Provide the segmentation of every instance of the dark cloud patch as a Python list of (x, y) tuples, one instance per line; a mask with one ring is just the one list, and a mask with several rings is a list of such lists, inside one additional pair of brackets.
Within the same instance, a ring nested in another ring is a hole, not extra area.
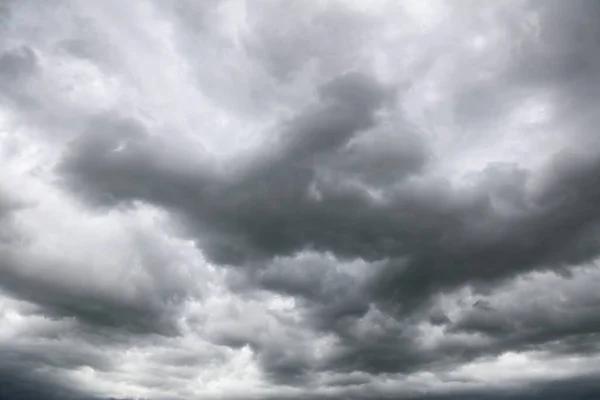
[[(193, 179), (173, 168), (153, 162), (152, 150), (146, 147), (142, 131), (130, 124), (105, 127), (105, 121), (96, 125), (101, 135), (88, 134), (81, 139), (63, 165), (71, 184), (91, 193), (97, 201), (110, 197), (113, 201), (141, 199), (164, 205), (191, 217), (192, 226), (208, 229), (207, 253), (216, 261), (236, 264), (250, 258), (289, 254), (304, 249), (331, 251), (341, 257), (360, 257), (367, 260), (395, 259), (373, 286), (374, 296), (388, 301), (392, 300), (410, 308), (438, 290), (449, 290), (462, 285), (497, 281), (538, 268), (560, 268), (589, 260), (598, 254), (598, 244), (594, 237), (598, 216), (595, 210), (597, 157), (559, 154), (549, 167), (545, 186), (533, 194), (526, 192), (525, 185), (533, 179), (524, 171), (509, 165), (492, 165), (481, 174), (479, 185), (470, 192), (456, 192), (448, 186), (408, 185), (391, 194), (388, 200), (379, 205), (364, 191), (342, 183), (319, 180), (313, 167), (321, 153), (338, 148), (356, 132), (369, 127), (372, 109), (381, 99), (381, 93), (362, 77), (349, 76), (323, 88), (323, 100), (332, 99), (334, 108), (301, 117), (284, 130), (282, 155), (270, 161), (260, 162), (228, 183), (220, 183), (203, 172)], [(310, 196), (311, 185), (315, 185), (316, 195)]]
[(578, 400), (588, 400), (595, 399), (600, 388), (595, 382), (595, 377), (582, 377), (584, 378), (567, 379), (551, 382), (546, 382), (535, 385), (531, 385), (525, 388), (512, 389), (508, 388), (499, 388), (495, 390), (477, 389), (479, 390), (458, 390), (454, 393), (448, 394), (410, 395), (403, 398), (414, 400), (474, 400), (478, 399), (487, 400), (538, 400), (547, 399), (558, 400), (566, 397)]
[[(309, 247), (326, 250), (330, 247), (356, 254), (351, 230), (349, 238), (345, 238), (329, 231), (329, 227), (344, 224), (346, 207), (370, 207), (367, 195), (351, 188), (332, 188), (328, 201), (322, 202), (310, 197), (309, 188), (317, 178), (314, 166), (320, 158), (337, 151), (358, 133), (371, 127), (375, 122), (375, 112), (389, 96), (388, 91), (373, 80), (360, 74), (346, 74), (324, 85), (320, 90), (321, 104), (313, 111), (309, 111), (286, 123), (278, 134), (279, 139), (278, 151), (254, 162), (248, 167), (219, 182), (219, 177), (198, 169), (198, 164), (191, 163), (184, 169), (177, 170), (175, 161), (167, 159), (156, 162), (155, 150), (147, 147), (148, 141), (140, 137), (140, 128), (109, 119), (91, 123), (91, 130), (74, 145), (62, 166), (69, 183), (77, 190), (87, 194), (97, 203), (139, 199), (159, 204), (182, 213), (191, 226), (206, 232), (198, 240), (205, 241), (206, 253), (217, 262), (238, 264), (247, 259), (270, 257), (278, 254), (285, 255)], [(360, 223), (351, 220), (346, 223), (350, 225)]]
[(106, 207), (114, 206), (124, 201), (129, 204), (136, 199), (152, 199), (162, 204), (186, 207), (200, 206), (208, 201), (207, 197), (211, 194), (211, 180), (206, 176), (208, 171), (201, 171), (202, 164), (180, 156), (177, 160), (173, 154), (158, 154), (156, 146), (168, 151), (168, 144), (153, 141), (143, 126), (136, 120), (109, 113), (96, 116), (90, 122), (87, 130), (72, 143), (72, 151), (62, 166), (70, 185), (88, 201), (97, 206)]
[[(476, 357), (482, 354), (547, 342), (552, 338), (552, 323), (543, 324), (541, 320), (524, 316), (521, 321), (514, 321), (479, 302), (470, 316), (456, 325), (456, 329), (482, 333), (492, 336), (506, 336), (505, 341), (495, 349), (450, 349), (444, 356), (412, 351), (411, 339), (401, 339), (403, 335), (410, 335), (410, 330), (390, 331), (389, 326), (381, 337), (373, 334), (368, 339), (351, 337), (346, 318), (354, 322), (368, 312), (368, 305), (374, 301), (384, 305), (384, 310), (413, 310), (441, 291), (449, 291), (466, 284), (485, 286), (537, 269), (560, 269), (590, 260), (597, 255), (597, 216), (592, 203), (596, 197), (596, 158), (574, 157), (564, 153), (551, 163), (547, 176), (531, 195), (524, 192), (527, 176), (521, 171), (505, 166), (497, 166), (486, 171), (480, 189), (469, 203), (458, 204), (465, 208), (462, 219), (448, 220), (447, 225), (432, 224), (440, 240), (421, 243), (423, 253), (415, 253), (415, 259), (387, 265), (381, 275), (375, 274), (373, 286), (354, 281), (344, 274), (331, 271), (314, 264), (297, 269), (280, 266), (262, 273), (258, 282), (265, 288), (304, 298), (311, 302), (313, 315), (324, 318), (319, 328), (334, 331), (344, 341), (345, 351), (331, 366), (375, 372), (395, 372), (412, 369), (426, 363)], [(572, 318), (559, 318), (557, 311), (547, 311), (558, 319), (553, 322), (564, 331), (555, 333), (554, 339), (568, 336), (568, 331), (589, 320), (584, 314), (578, 322), (568, 323)], [(421, 211), (424, 215), (431, 214), (431, 208), (417, 209), (413, 215)], [(462, 215), (452, 210), (448, 218)], [(451, 199), (445, 193), (442, 199)]]
[[(600, 387), (596, 376), (590, 376), (588, 375), (575, 378), (546, 383), (536, 390), (532, 390), (533, 393), (528, 394), (529, 398), (533, 399), (540, 398), (555, 399), (557, 400), (566, 397), (575, 399), (588, 400), (595, 399), (600, 391)], [(524, 399), (528, 398), (526, 393)]]
[(4, 51), (0, 56), (0, 100), (9, 100), (9, 105), (26, 108), (35, 107), (37, 103), (35, 97), (24, 88), (28, 83), (28, 79), (35, 75), (38, 70), (38, 63), (37, 56), (34, 50), (28, 46), (22, 45)]
[(597, 377), (593, 376), (582, 376), (582, 377), (567, 379), (561, 379), (556, 381), (542, 382), (536, 385), (529, 385), (528, 387), (519, 389), (500, 389), (496, 391), (476, 390), (462, 394), (446, 395), (436, 395), (424, 398), (441, 399), (478, 399), (535, 400), (547, 399), (558, 400), (566, 397), (579, 400), (590, 400), (596, 398), (600, 388), (597, 382)]
[(7, 346), (3, 343), (0, 347), (1, 358), (0, 363), (0, 400), (40, 400), (45, 399), (54, 400), (63, 399), (76, 400), (91, 399), (93, 396), (76, 389), (71, 383), (64, 379), (59, 379), (48, 372), (47, 366), (53, 365), (63, 368), (92, 365), (96, 367), (106, 366), (108, 357), (103, 358), (80, 349), (65, 347), (58, 351), (50, 344), (46, 346)]
[(494, 308), (488, 305), (483, 306), (478, 302), (473, 306), (474, 312), (465, 318), (453, 325), (452, 330), (463, 331), (470, 333), (481, 333), (493, 336), (506, 334), (512, 330), (516, 330), (513, 321), (498, 313)]
[(310, 356), (308, 350), (305, 346), (299, 343), (289, 342), (282, 342), (279, 338), (273, 342), (265, 338), (259, 338), (249, 332), (238, 332), (224, 331), (212, 339), (215, 343), (235, 349), (239, 350), (247, 346), (253, 353), (257, 363), (265, 380), (274, 384), (297, 387), (303, 387), (310, 383), (313, 377), (312, 375), (315, 371), (314, 361)]
[(381, 131), (373, 135), (366, 134), (354, 140), (336, 156), (326, 161), (320, 171), (330, 180), (346, 180), (363, 183), (372, 188), (381, 189), (401, 181), (413, 174), (417, 174), (425, 168), (429, 157), (429, 152), (424, 143), (420, 141), (417, 134), (408, 127), (399, 127), (391, 124), (377, 126)]
[(412, 349), (413, 343), (407, 333), (401, 329), (389, 330), (382, 334), (374, 334), (367, 337), (358, 337), (341, 329), (337, 329), (343, 343), (337, 354), (327, 360), (326, 369), (349, 374), (356, 371), (363, 371), (374, 375), (390, 373), (411, 373), (431, 361), (431, 355), (422, 354)]
[(93, 329), (104, 329), (122, 331), (130, 334), (176, 336), (179, 332), (176, 322), (177, 315), (175, 311), (178, 300), (164, 299), (144, 298), (127, 301), (108, 294), (96, 293), (85, 293), (85, 289), (64, 289), (64, 287), (55, 287), (47, 282), (27, 282), (3, 272), (2, 277), (4, 281), (2, 285), (5, 293), (20, 299), (39, 305), (38, 312), (51, 318), (74, 318)]
[[(548, 399), (557, 400), (565, 398), (571, 398), (577, 400), (591, 400), (596, 398), (599, 388), (597, 384), (595, 375), (586, 374), (580, 377), (538, 382), (534, 384), (526, 385), (520, 387), (486, 388), (455, 389), (446, 391), (432, 390), (401, 390), (395, 393), (374, 387), (345, 392), (344, 397), (359, 400), (384, 399), (421, 400), (539, 400)], [(339, 398), (341, 394), (331, 395), (313, 395), (276, 397), (290, 399), (305, 398), (319, 400), (326, 400)]]
[(485, 352), (498, 351), (505, 351), (509, 349), (550, 349), (560, 354), (568, 353), (575, 354), (596, 353), (598, 349), (597, 339), (600, 334), (600, 323), (595, 311), (600, 305), (600, 299), (586, 288), (594, 286), (597, 279), (594, 268), (588, 267), (578, 271), (570, 278), (549, 278), (543, 281), (548, 289), (542, 292), (537, 288), (515, 292), (510, 298), (495, 298), (493, 293), (488, 301), (481, 300), (446, 326), (449, 333), (463, 332), (483, 335), (492, 340), (481, 350)]
[[(592, 203), (599, 196), (596, 186), (599, 157), (561, 153), (549, 165), (546, 183), (534, 194), (525, 193), (526, 173), (510, 167), (490, 167), (484, 172), (483, 182), (469, 202), (462, 201), (461, 209), (445, 215), (446, 221), (439, 219), (433, 227), (435, 233), (434, 240), (421, 244), (422, 249), (409, 250), (413, 259), (391, 263), (386, 273), (380, 277), (374, 291), (388, 300), (395, 299), (401, 304), (410, 304), (411, 300), (442, 290), (448, 290), (467, 283), (478, 285), (510, 278), (518, 274), (537, 269), (561, 269), (591, 260), (598, 255), (599, 245), (596, 236), (599, 215)], [(452, 199), (448, 194), (444, 194), (445, 199)], [(432, 209), (425, 214), (433, 215)]]
[(21, 46), (5, 52), (0, 57), (0, 75), (6, 80), (16, 80), (30, 75), (36, 72), (37, 66), (37, 57), (34, 51), (30, 48), (26, 46)]
[(337, 261), (331, 258), (325, 258), (313, 255), (292, 260), (286, 259), (277, 260), (264, 269), (251, 272), (251, 281), (245, 283), (251, 287), (258, 287), (295, 298), (298, 304), (306, 306), (306, 316), (317, 327), (324, 329), (331, 329), (339, 320), (359, 318), (369, 310), (369, 300), (362, 291), (362, 280), (360, 276), (354, 276), (336, 266)]
[(12, 364), (34, 371), (41, 365), (56, 367), (62, 369), (72, 369), (85, 366), (91, 367), (99, 371), (108, 371), (112, 366), (112, 360), (108, 355), (94, 350), (78, 348), (74, 348), (64, 345), (60, 346), (56, 346), (50, 341), (46, 343), (40, 343), (30, 344), (26, 346), (16, 345), (11, 348), (3, 348), (3, 365)]
[(14, 213), (26, 206), (25, 204), (12, 193), (8, 193), (2, 188), (0, 188), (0, 246), (8, 244), (20, 238), (20, 236), (14, 225), (13, 221)]
[[(131, 197), (138, 189), (133, 185), (133, 181), (142, 182), (148, 182), (152, 173), (149, 168), (153, 158), (144, 146), (148, 139), (147, 134), (143, 127), (136, 121), (111, 115), (102, 115), (95, 118), (90, 122), (88, 130), (73, 143), (74, 152), (66, 163), (73, 168), (71, 179), (76, 190), (81, 191), (87, 199), (99, 205), (112, 205), (116, 202), (115, 197), (124, 198)], [(154, 184), (150, 181), (151, 186), (143, 189), (147, 192), (157, 191)], [(94, 187), (85, 187), (87, 179), (97, 182)], [(119, 174), (123, 170), (128, 170), (127, 175)]]
[(275, 384), (303, 387), (310, 383), (311, 377), (310, 373), (314, 368), (312, 361), (309, 357), (297, 352), (292, 346), (279, 347), (273, 347), (266, 345), (263, 349), (257, 349), (258, 356), (257, 359), (267, 380)]
[(0, 2), (0, 21), (5, 22), (9, 20), (10, 14), (10, 10), (9, 5), (10, 1), (8, 0), (4, 0)]
[[(600, 35), (600, 30), (596, 23), (596, 19), (600, 13), (600, 9), (596, 3), (585, 0), (579, 0), (567, 5), (559, 1), (552, 1), (545, 3), (538, 1), (531, 1), (531, 7), (539, 12), (540, 20), (538, 41), (526, 42), (527, 46), (523, 51), (525, 58), (522, 63), (518, 63), (518, 69), (524, 79), (540, 84), (560, 85), (564, 89), (586, 90), (582, 85), (585, 79), (592, 91), (597, 85), (594, 78), (590, 83), (589, 78), (597, 77), (597, 71), (595, 67), (600, 59), (591, 49), (590, 45), (596, 42)], [(572, 97), (568, 100), (584, 100), (585, 90)]]
[(442, 311), (434, 308), (430, 313), (429, 316), (429, 321), (432, 325), (439, 326), (444, 325), (450, 322), (452, 322), (451, 321), (447, 315)]
[[(301, 324), (324, 334), (334, 334), (337, 339), (334, 351), (319, 362), (308, 363), (303, 342), (286, 341), (285, 347), (289, 362), (302, 366), (305, 376), (316, 371), (329, 372), (334, 371), (340, 374), (350, 374), (364, 372), (377, 375), (383, 373), (410, 373), (430, 365), (451, 365), (459, 360), (476, 357), (477, 353), (466, 354), (464, 348), (446, 349), (440, 354), (436, 350), (422, 351), (416, 341), (418, 334), (415, 328), (418, 318), (409, 318), (398, 320), (377, 308), (363, 285), (366, 273), (355, 266), (341, 266), (332, 258), (323, 258), (314, 255), (288, 260), (278, 260), (265, 269), (256, 270), (251, 273), (251, 281), (235, 281), (232, 288), (236, 290), (258, 287), (294, 298), (296, 308), (302, 317)], [(247, 334), (240, 338), (241, 332), (237, 331), (229, 334), (223, 344), (239, 348), (252, 342)], [(260, 346), (250, 345), (260, 355), (272, 346), (280, 348), (269, 341)], [(278, 364), (264, 364), (272, 375), (277, 372), (271, 369)], [(362, 272), (356, 276), (344, 269), (354, 269)], [(377, 269), (377, 265), (363, 265), (358, 267)]]
[(327, 384), (334, 387), (340, 387), (348, 386), (363, 385), (368, 383), (372, 380), (366, 375), (356, 374), (348, 374), (337, 377), (333, 378), (327, 381)]
[(6, 222), (4, 221), (10, 214), (13, 211), (18, 207), (19, 203), (9, 194), (4, 192), (4, 190), (0, 187), (0, 223)]
[(40, 305), (42, 308), (40, 312), (53, 318), (74, 317), (81, 322), (93, 326), (123, 330), (136, 334), (148, 334), (177, 335), (177, 329), (170, 315), (169, 304), (155, 304), (143, 302), (128, 304), (118, 299), (112, 299), (110, 295), (106, 295), (90, 293), (83, 289), (73, 289), (68, 287), (53, 285), (42, 280), (37, 281), (19, 276), (10, 268), (6, 267), (6, 262), (0, 262), (2, 269), (0, 273), (2, 280), (0, 286), (5, 292), (18, 298)]
[(5, 400), (47, 400), (57, 400), (61, 399), (76, 400), (91, 399), (91, 397), (58, 383), (54, 380), (48, 377), (38, 374), (33, 371), (23, 369), (19, 370), (12, 366), (4, 366), (0, 368), (0, 399)]

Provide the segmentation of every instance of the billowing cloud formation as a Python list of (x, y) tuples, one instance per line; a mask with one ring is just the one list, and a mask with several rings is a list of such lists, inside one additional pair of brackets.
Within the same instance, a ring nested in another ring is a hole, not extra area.
[(28, 0), (0, 2), (0, 295), (0, 398), (147, 399), (245, 398), (270, 399), (466, 399), (586, 399), (600, 396), (599, 297), (600, 163), (597, 127), (599, 8), (593, 1), (347, 1), (181, 1), (169, 3), (150, 0), (89, 2), (57, 0), (44, 4)]

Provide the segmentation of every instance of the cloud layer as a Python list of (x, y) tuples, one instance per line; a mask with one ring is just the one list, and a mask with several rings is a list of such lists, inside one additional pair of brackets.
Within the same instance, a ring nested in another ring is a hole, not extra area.
[(600, 274), (596, 262), (600, 254), (600, 149), (597, 133), (599, 7), (592, 1), (332, 1), (115, 1), (54, 0), (47, 2), (0, 0), (0, 292), (0, 398), (145, 399), (247, 398), (266, 399), (560, 399), (590, 399), (599, 396)]

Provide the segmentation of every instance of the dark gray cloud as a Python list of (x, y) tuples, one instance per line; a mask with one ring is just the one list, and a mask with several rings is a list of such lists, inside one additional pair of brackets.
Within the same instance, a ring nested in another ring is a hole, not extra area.
[[(137, 198), (170, 206), (192, 217), (192, 223), (217, 231), (216, 248), (206, 249), (215, 261), (239, 264), (248, 258), (291, 254), (296, 251), (310, 249), (330, 251), (341, 257), (357, 257), (374, 261), (389, 260), (389, 267), (373, 282), (374, 295), (409, 306), (440, 290), (449, 290), (468, 283), (488, 283), (537, 269), (562, 268), (588, 261), (598, 254), (596, 198), (598, 157), (594, 155), (564, 153), (556, 155), (544, 172), (542, 186), (528, 193), (526, 187), (535, 177), (513, 165), (492, 165), (482, 172), (476, 189), (465, 192), (453, 190), (450, 185), (434, 186), (429, 182), (401, 186), (388, 195), (390, 199), (379, 204), (360, 189), (331, 186), (321, 180), (307, 160), (318, 159), (320, 153), (353, 132), (356, 122), (344, 117), (350, 128), (336, 128), (333, 121), (320, 122), (320, 118), (310, 114), (317, 122), (307, 128), (302, 122), (290, 128), (294, 150), (247, 172), (230, 184), (196, 177), (188, 180), (186, 175), (162, 168), (154, 174), (149, 153), (145, 156), (140, 145), (129, 158), (126, 150), (115, 151), (108, 146), (127, 145), (121, 135), (123, 143), (99, 144), (91, 141), (108, 140), (109, 134), (86, 136), (63, 166), (79, 185), (93, 185), (85, 191), (95, 191), (96, 199), (106, 197), (129, 200)], [(127, 125), (114, 125), (110, 133), (138, 134)], [(322, 190), (321, 198), (311, 198), (309, 190), (311, 184)], [(321, 124), (328, 129), (321, 135)], [(313, 149), (305, 156), (304, 149)]]
[(598, 306), (598, 296), (584, 288), (593, 286), (597, 279), (595, 268), (588, 267), (570, 277), (568, 282), (557, 287), (556, 283), (565, 278), (549, 275), (544, 276), (545, 291), (533, 286), (526, 281), (521, 283), (510, 297), (499, 295), (499, 290), (489, 296), (488, 300), (479, 300), (453, 321), (447, 321), (449, 332), (465, 332), (484, 335), (492, 340), (486, 346), (485, 352), (491, 349), (502, 351), (511, 348), (541, 348), (549, 344), (558, 351), (577, 353), (593, 352), (597, 351), (598, 321), (594, 311)]
[[(318, 183), (318, 160), (341, 149), (359, 131), (368, 129), (374, 124), (375, 112), (392, 93), (362, 74), (352, 73), (337, 78), (319, 88), (320, 104), (286, 123), (281, 128), (273, 151), (223, 178), (199, 169), (202, 165), (185, 165), (186, 170), (176, 170), (179, 161), (165, 160), (170, 164), (156, 163), (152, 144), (133, 123), (121, 122), (113, 117), (102, 117), (92, 123), (89, 131), (73, 146), (62, 167), (74, 187), (91, 196), (95, 202), (144, 200), (161, 204), (183, 213), (196, 229), (211, 229), (215, 238), (208, 237), (207, 253), (218, 262), (238, 264), (248, 259), (285, 255), (310, 246), (327, 251), (329, 246), (358, 255), (351, 249), (356, 243), (355, 235), (351, 230), (347, 238), (327, 232), (347, 218), (344, 207), (355, 208), (370, 207), (367, 195), (353, 188), (326, 188), (332, 192), (325, 201), (310, 197), (311, 184)], [(422, 160), (411, 154), (408, 161), (398, 161), (400, 167), (416, 168)], [(371, 151), (364, 156), (371, 156), (374, 164), (385, 160), (377, 160), (377, 151)], [(400, 178), (407, 173), (400, 168)], [(118, 146), (128, 146), (117, 152)], [(338, 207), (339, 212), (329, 212)], [(383, 216), (374, 216), (375, 221)]]
[(7, 294), (38, 304), (44, 307), (39, 311), (50, 317), (74, 317), (84, 323), (102, 327), (109, 327), (126, 330), (132, 333), (156, 333), (168, 335), (177, 334), (177, 329), (171, 315), (174, 312), (170, 309), (171, 305), (167, 299), (162, 303), (142, 300), (129, 304), (102, 294), (86, 293), (79, 289), (72, 290), (63, 286), (53, 287), (43, 280), (37, 282), (32, 279), (26, 279), (15, 272), (15, 268), (11, 267), (4, 261), (2, 265), (3, 271), (1, 275), (2, 281), (2, 287)]
[(4, 369), (0, 373), (0, 399), (7, 400), (14, 400), (29, 399), (33, 400), (42, 399), (65, 399), (74, 400), (87, 399), (92, 398), (82, 393), (78, 393), (69, 388), (59, 384), (53, 380), (48, 378), (40, 377), (30, 371), (17, 370), (13, 367)]
[(23, 91), (23, 87), (32, 84), (28, 81), (37, 72), (38, 66), (38, 62), (36, 54), (33, 49), (25, 45), (21, 45), (6, 50), (0, 56), (0, 89), (2, 92), (1, 100), (8, 100), (8, 104), (12, 106), (29, 108), (35, 107), (37, 100), (29, 93)]
[(32, 49), (26, 46), (22, 46), (6, 52), (0, 57), (0, 73), (6, 81), (17, 80), (25, 76), (31, 75), (36, 71), (37, 63), (36, 55)]
[(597, 397), (600, 359), (596, 260), (600, 254), (600, 156), (596, 132), (598, 10), (594, 1), (432, 2), (301, 2), (285, 8), (268, 1), (179, 2), (175, 5), (148, 0), (96, 4), (59, 0), (45, 6), (0, 0), (0, 204), (0, 398), (291, 398), (520, 399)]

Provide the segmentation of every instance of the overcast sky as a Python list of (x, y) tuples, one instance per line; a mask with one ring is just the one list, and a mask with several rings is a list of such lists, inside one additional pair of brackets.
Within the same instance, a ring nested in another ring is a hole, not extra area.
[(447, 400), (456, 399), (575, 400), (600, 398), (600, 138), (600, 119), (600, 2), (593, 0), (0, 0), (0, 400), (178, 399), (378, 399)]

